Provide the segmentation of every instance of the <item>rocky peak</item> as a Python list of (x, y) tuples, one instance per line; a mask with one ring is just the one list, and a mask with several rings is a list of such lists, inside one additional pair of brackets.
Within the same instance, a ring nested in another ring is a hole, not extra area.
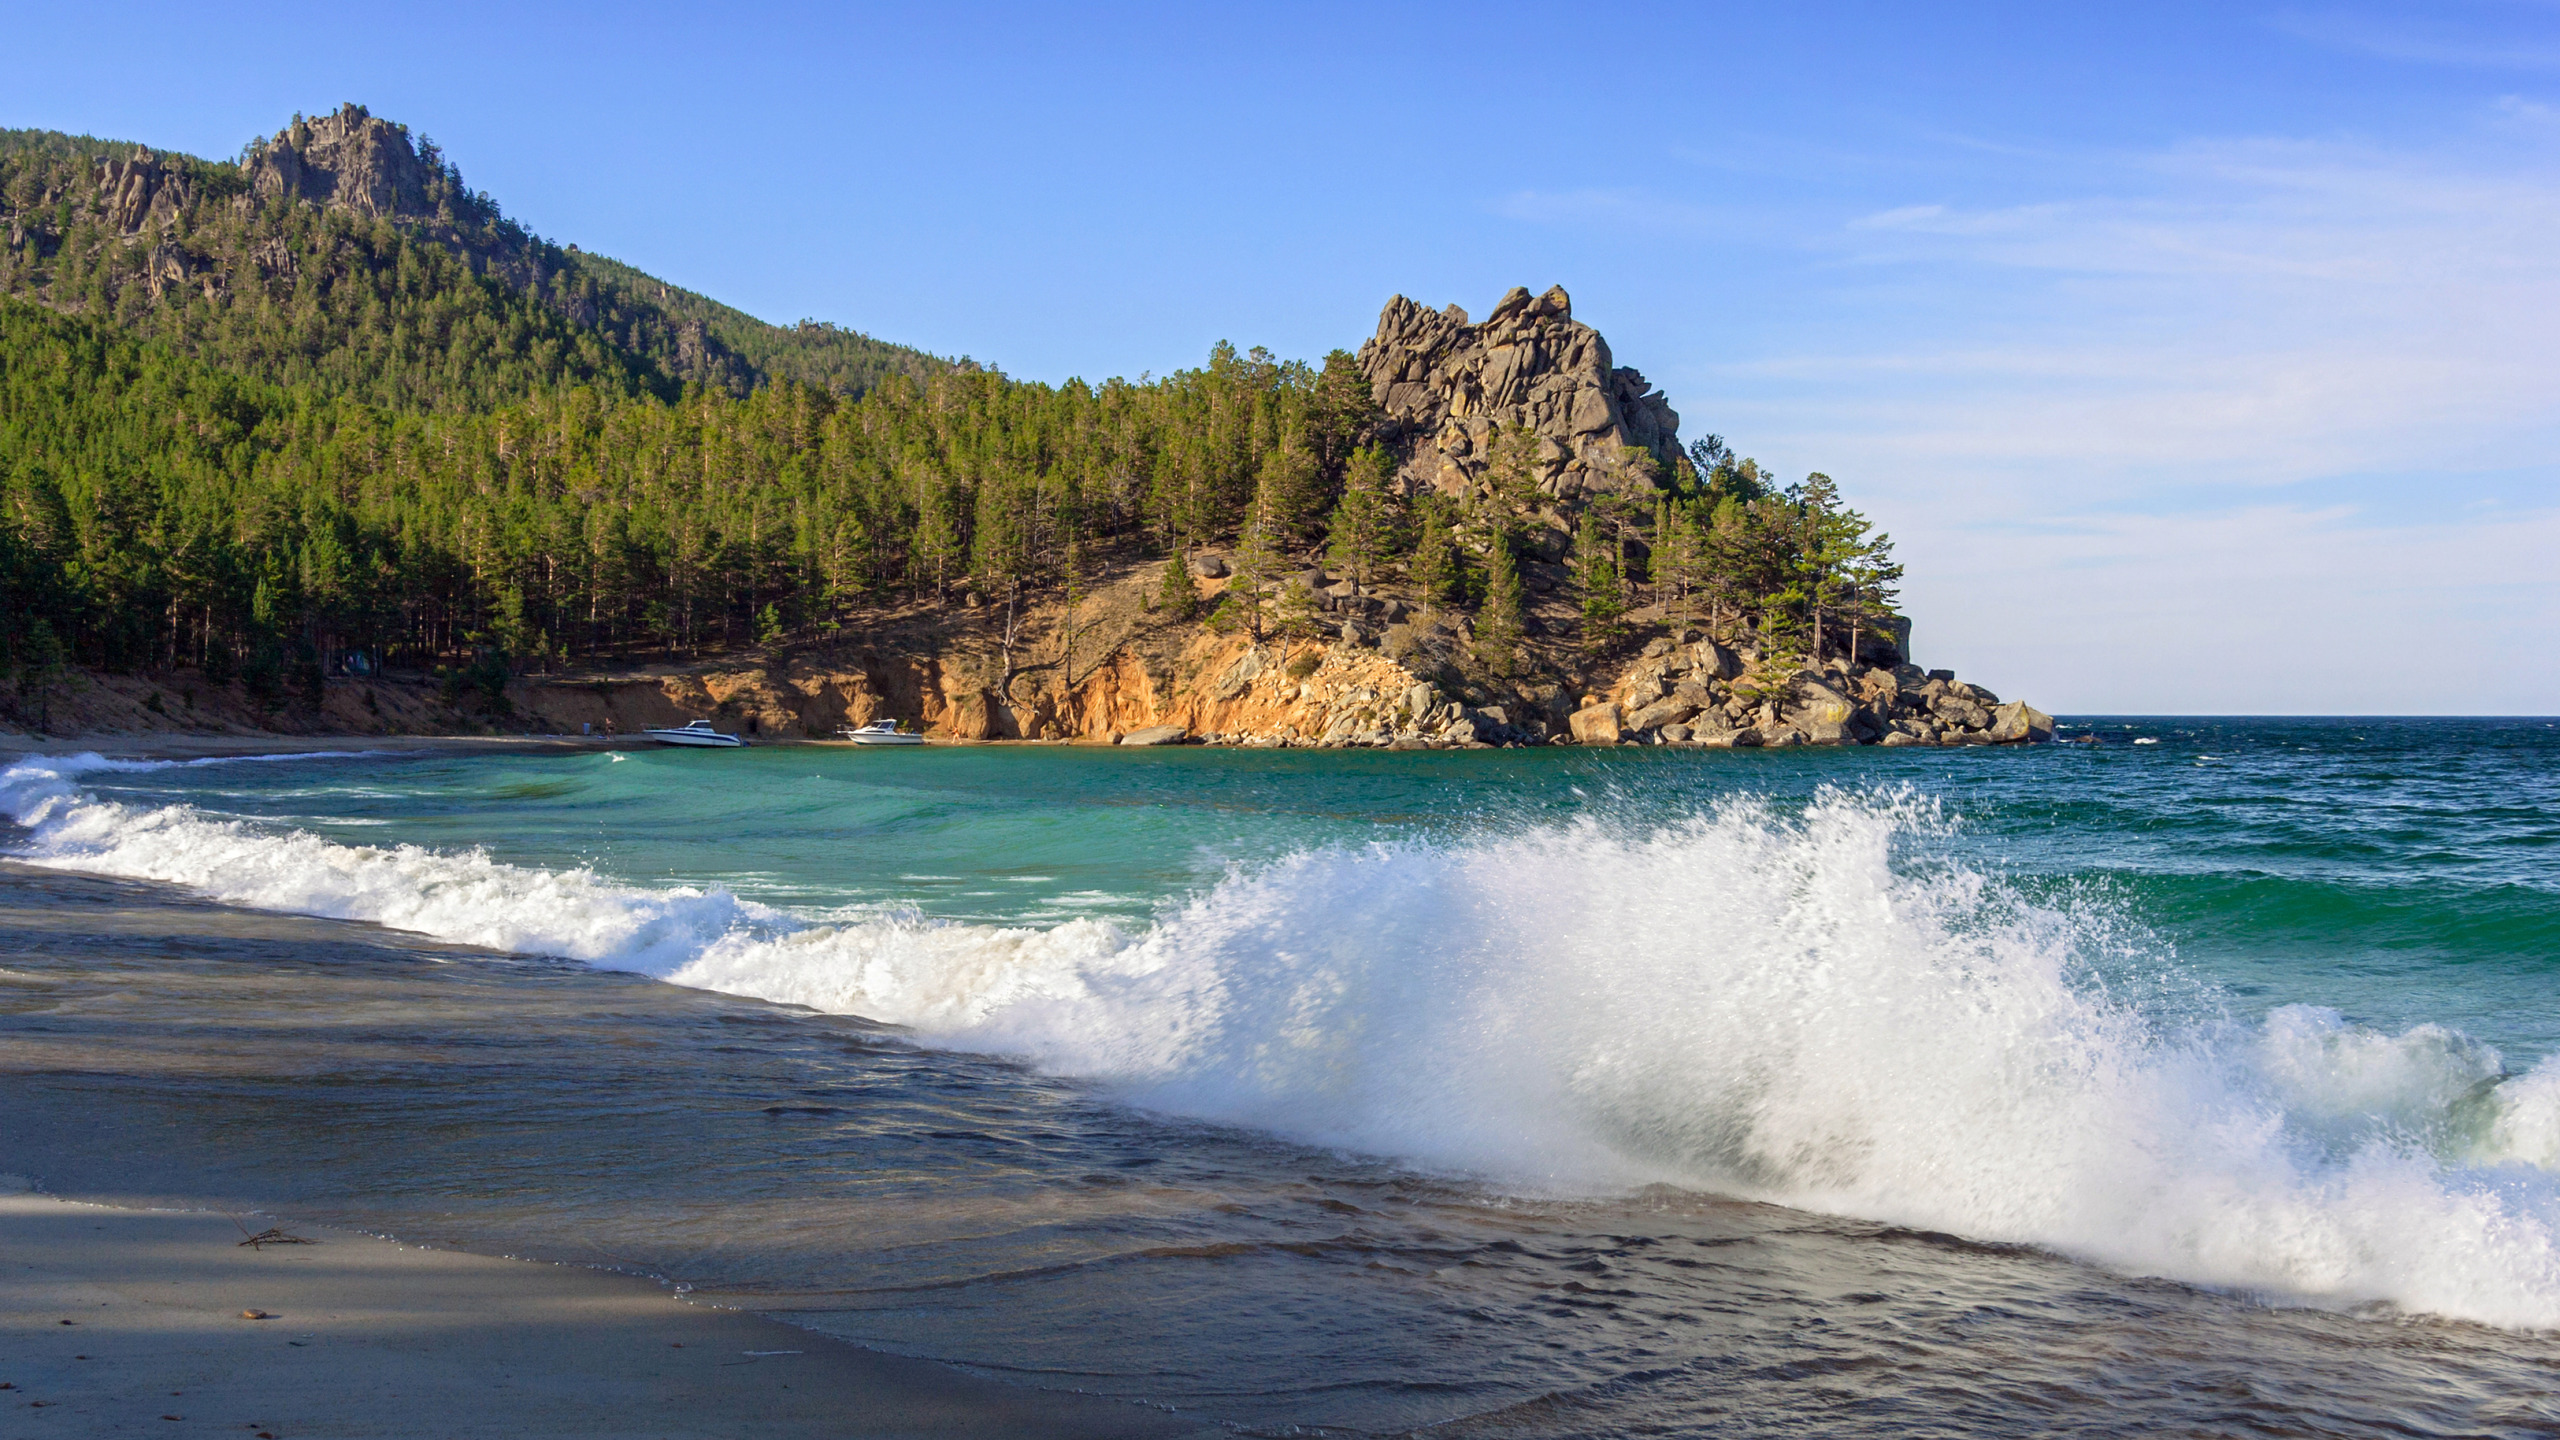
[(150, 224), (171, 225), (194, 199), (194, 187), (184, 175), (172, 171), (148, 147), (137, 147), (126, 160), (107, 160), (100, 163), (96, 203), (104, 219), (124, 235), (133, 235)]
[(1677, 452), (1678, 416), (1637, 370), (1615, 366), (1608, 344), (1594, 328), (1573, 320), (1568, 293), (1558, 285), (1535, 297), (1523, 286), (1509, 291), (1479, 325), (1455, 304), (1435, 312), (1399, 294), (1383, 309), (1376, 334), (1362, 345), (1358, 360), (1383, 416), (1380, 433), (1399, 458), (1399, 479), (1409, 493), (1466, 494), (1483, 480), (1491, 440), (1499, 429), (1520, 425), (1533, 434), (1540, 491), (1569, 507), (1600, 493), (1649, 488), (1660, 483)]
[(328, 208), (346, 210), (371, 218), (440, 219), (444, 171), (415, 147), (406, 128), (371, 116), (363, 107), (348, 103), (332, 114), (309, 120), (297, 118), (291, 126), (252, 148), (244, 167), (258, 199), (297, 198)]

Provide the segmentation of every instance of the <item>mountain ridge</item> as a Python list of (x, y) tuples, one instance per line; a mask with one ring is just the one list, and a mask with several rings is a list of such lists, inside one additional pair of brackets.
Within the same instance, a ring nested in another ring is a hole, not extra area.
[(671, 400), (691, 385), (742, 395), (784, 379), (854, 397), (893, 373), (919, 380), (962, 363), (829, 324), (774, 325), (624, 263), (536, 236), (475, 190), (432, 142), (351, 103), (253, 141), (231, 162), (55, 131), (0, 130), (0, 293), (99, 319), (256, 378), (317, 387), (396, 408), (482, 409), (567, 384)]

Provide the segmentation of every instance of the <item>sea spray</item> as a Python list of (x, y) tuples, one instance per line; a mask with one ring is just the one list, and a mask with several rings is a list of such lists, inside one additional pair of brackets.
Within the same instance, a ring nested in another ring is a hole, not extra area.
[(1134, 934), (1095, 920), (1044, 928), (934, 924), (911, 915), (793, 916), (710, 889), (659, 890), (412, 847), (351, 847), (174, 807), (131, 807), (81, 792), (77, 776), (116, 762), (28, 761), (0, 775), (0, 805), (28, 831), (21, 855), (42, 864), (175, 881), (235, 903), (378, 921), (454, 939), (644, 971), (689, 984), (896, 1022), (936, 1044), (1017, 1055), (1163, 1112), (1250, 1126), (1537, 1192), (1599, 1191), (1657, 1180), (1998, 1241), (2035, 1243), (2130, 1270), (2336, 1305), (2378, 1301), (2514, 1326), (2560, 1326), (2560, 1081), (2549, 1066), (2509, 1079), (2495, 1050), (2433, 1025), (2387, 1036), (2315, 1007), (2285, 1006), (2258, 1024), (2166, 1014), (2111, 995), (2102, 963), (2114, 922), (2068, 901), (2038, 903), (1949, 858), (1943, 818), (1911, 795), (1826, 793), (1793, 813), (1747, 799), (1650, 826), (1593, 820), (1448, 839), (1314, 850), (1232, 873)]

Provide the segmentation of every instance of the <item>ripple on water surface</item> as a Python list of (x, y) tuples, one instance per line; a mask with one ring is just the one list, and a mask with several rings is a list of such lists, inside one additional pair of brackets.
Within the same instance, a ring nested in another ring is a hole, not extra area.
[[(2542, 1433), (2554, 1352), (2547, 1336), (2373, 1308), (2387, 1300), (2496, 1318), (2537, 1302), (2531, 1251), (2469, 1250), (2551, 1225), (2560, 1078), (2546, 1075), (2554, 906), (2550, 742), (2518, 734), (2195, 722), (2161, 742), (2003, 755), (1100, 756), (1018, 751), (902, 756), (894, 770), (768, 751), (719, 772), (674, 755), (385, 766), (334, 814), (320, 784), (222, 777), (221, 808), (357, 846), (416, 839), (437, 853), (360, 875), (414, 887), (406, 916), (483, 915), (523, 884), (527, 936), (581, 905), (732, 878), (696, 912), (655, 899), (624, 950), (584, 957), (866, 1014), (870, 1021), (309, 922), (190, 911), (178, 947), (18, 925), (0, 1009), (15, 1106), (0, 1139), (48, 1155), (57, 1188), (233, 1195), (410, 1235), (636, 1266), (848, 1337), (1046, 1382), (1179, 1402), (1252, 1427), (1451, 1425), (1456, 1433)], [(213, 772), (96, 775), (87, 861), (200, 867), (176, 879), (288, 909), (380, 901), (298, 883), (256, 823), (200, 832), (152, 815)], [(2325, 1297), (2270, 1255), (2388, 1261)]]

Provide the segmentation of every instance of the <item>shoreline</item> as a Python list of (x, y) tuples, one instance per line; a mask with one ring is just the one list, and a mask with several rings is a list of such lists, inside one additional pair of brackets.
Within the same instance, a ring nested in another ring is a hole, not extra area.
[[(28, 758), (95, 754), (107, 759), (144, 761), (258, 757), (315, 754), (452, 755), (479, 754), (563, 754), (670, 749), (637, 735), (435, 736), (390, 736), (357, 734), (328, 736), (253, 735), (150, 732), (141, 734), (116, 733), (32, 739), (28, 736), (0, 734), (0, 765)], [(928, 738), (925, 748), (1094, 748), (1098, 741)], [(746, 749), (800, 748), (847, 749), (863, 748), (845, 740), (778, 737), (754, 739)]]
[[(2, 1022), (0, 1067), (13, 1092), (0, 1117), (0, 1379), (0, 1408), (38, 1435), (226, 1433), (237, 1436), (657, 1436), (1108, 1437), (1225, 1434), (1203, 1420), (1093, 1393), (1009, 1383), (930, 1360), (875, 1351), (753, 1311), (687, 1298), (671, 1283), (556, 1244), (534, 1246), (559, 1258), (510, 1258), (444, 1239), (423, 1213), (386, 1234), (303, 1221), (295, 1204), (273, 1198), (259, 1168), (227, 1169), (217, 1149), (175, 1145), (149, 1098), (156, 1082), (178, 1073), (215, 1086), (292, 1069), (339, 1074), (348, 1058), (316, 1059), (297, 1043), (258, 1057), (229, 1052), (187, 1023), (108, 1021), (116, 1038), (44, 1021), (103, 965), (119, 996), (182, 988), (212, 1001), (241, 974), (287, 967), (332, 990), (322, 1009), (362, 1005), (399, 972), (468, 979), (444, 962), (488, 952), (362, 922), (241, 909), (162, 882), (33, 869), (0, 859), (0, 1003)], [(703, 997), (635, 978), (639, 1005), (690, 1011)], [(319, 1243), (242, 1248), (243, 1235), (275, 1225)]]
[(0, 1405), (48, 1435), (104, 1435), (179, 1422), (168, 1434), (397, 1435), (428, 1425), (439, 1435), (735, 1436), (744, 1430), (781, 1435), (1167, 1437), (1215, 1433), (1216, 1428), (1124, 1401), (1003, 1384), (928, 1361), (871, 1351), (751, 1313), (687, 1302), (661, 1284), (627, 1274), (403, 1244), (358, 1232), (287, 1222), (287, 1230), (314, 1243), (243, 1248), (242, 1235), (273, 1217), (111, 1207), (34, 1193), (19, 1176), (0, 1176), (0, 1333), (7, 1336)]
[[(578, 1107), (558, 1107), (566, 1121), (547, 1119), (557, 1077), (583, 1077), (590, 1059), (641, 1055), (630, 1080), (671, 1079), (686, 1087), (662, 1104), (655, 1085), (615, 1083), (594, 1115), (645, 1117), (652, 1133), (693, 1137), (669, 1153), (734, 1158), (755, 1144), (774, 1175), (812, 1153), (810, 1138), (852, 1121), (816, 1116), (812, 1104), (869, 1106), (874, 1078), (905, 1066), (904, 1060), (865, 1061), (864, 1026), (816, 1015), (795, 1019), (788, 1030), (815, 1037), (806, 1044), (790, 1043), (783, 1027), (749, 1028), (765, 1004), (668, 986), (638, 975), (536, 965), (492, 967), (467, 962), (479, 950), (370, 924), (238, 909), (166, 883), (26, 869), (0, 861), (0, 1023), (0, 1073), (9, 1077), (11, 1105), (0, 1107), (0, 1170), (33, 1174), (44, 1189), (73, 1200), (184, 1211), (211, 1206), (332, 1221), (356, 1235), (335, 1256), (390, 1244), (364, 1234), (397, 1236), (411, 1248), (457, 1247), (483, 1255), (531, 1254), (567, 1264), (500, 1263), (489, 1301), (446, 1305), (423, 1282), (392, 1292), (392, 1308), (364, 1319), (376, 1329), (346, 1332), (340, 1348), (365, 1354), (342, 1362), (313, 1392), (357, 1395), (325, 1423), (282, 1430), (277, 1416), (259, 1409), (238, 1417), (174, 1405), (164, 1410), (76, 1412), (67, 1401), (22, 1413), (73, 1434), (172, 1431), (164, 1412), (249, 1437), (258, 1423), (275, 1436), (403, 1433), (724, 1434), (698, 1417), (781, 1400), (780, 1385), (803, 1383), (772, 1374), (807, 1357), (748, 1356), (748, 1349), (813, 1349), (796, 1329), (786, 1342), (740, 1340), (722, 1358), (737, 1362), (715, 1379), (772, 1378), (773, 1395), (688, 1388), (687, 1376), (640, 1363), (693, 1358), (694, 1343), (641, 1334), (621, 1366), (598, 1373), (587, 1357), (625, 1353), (611, 1348), (632, 1329), (544, 1319), (537, 1311), (548, 1286), (505, 1277), (585, 1272), (660, 1303), (676, 1298), (632, 1272), (696, 1281), (706, 1291), (677, 1304), (694, 1311), (709, 1303), (764, 1307), (780, 1323), (840, 1324), (813, 1317), (834, 1307), (829, 1293), (889, 1294), (903, 1287), (873, 1284), (894, 1261), (858, 1256), (832, 1276), (796, 1269), (818, 1301), (801, 1312), (755, 1287), (778, 1269), (702, 1264), (725, 1227), (754, 1219), (732, 1197), (773, 1192), (723, 1185), (716, 1192), (648, 1191), (683, 1202), (664, 1212), (690, 1227), (681, 1230), (658, 1216), (626, 1232), (593, 1222), (603, 1211), (577, 1213), (575, 1191), (526, 1186), (522, 1196), (566, 1220), (544, 1225), (529, 1204), (509, 1214), (493, 1160), (563, 1165), (591, 1176), (610, 1176), (622, 1158), (611, 1137), (554, 1152), (548, 1142), (617, 1128), (581, 1121)], [(2327, 1310), (2264, 1310), (2173, 1278), (2131, 1278), (2066, 1260), (2067, 1251), (1967, 1245), (1948, 1251), (1962, 1257), (1944, 1277), (1952, 1286), (1987, 1282), (2001, 1275), (2058, 1305), (2097, 1296), (2073, 1323), (2096, 1340), (2060, 1364), (2075, 1383), (2105, 1384), (2117, 1403), (2137, 1403), (2158, 1366), (2201, 1351), (2227, 1348), (2243, 1363), (2283, 1354), (2308, 1367), (2394, 1363), (2391, 1332)], [(0, 1393), (0, 1409), (31, 1403), (26, 1356), (49, 1355), (55, 1378), (86, 1382), (98, 1355), (149, 1352), (131, 1374), (149, 1385), (95, 1386), (94, 1404), (198, 1399), (208, 1374), (255, 1374), (261, 1365), (301, 1365), (318, 1344), (284, 1344), (318, 1332), (294, 1323), (314, 1308), (212, 1293), (214, 1307), (175, 1315), (122, 1350), (69, 1349), (94, 1361), (74, 1362), (46, 1346), (89, 1327), (42, 1328), (80, 1312), (20, 1315), (17, 1294), (0, 1298), (0, 1326), (11, 1333), (0, 1377), (20, 1390)], [(1812, 1227), (1829, 1236), (1806, 1269), (1773, 1260), (1772, 1306), (1782, 1322), (1787, 1305), (1838, 1302), (1848, 1271), (1915, 1280), (1901, 1232), (1781, 1217), (1790, 1236)], [(2433, 1359), (2410, 1359), (2387, 1385), (2377, 1380), (2372, 1403), (2415, 1404), (2427, 1384), (2461, 1384), (2528, 1371), (2545, 1349), (2540, 1340), (2428, 1322), (2421, 1331)], [(841, 1330), (864, 1343), (990, 1360), (987, 1369), (949, 1371), (962, 1380), (991, 1376), (1092, 1387), (1086, 1376), (1118, 1373), (1104, 1364), (1075, 1365), (1054, 1351), (1022, 1356), (937, 1343), (874, 1310), (874, 1320)], [(795, 1234), (883, 1253), (911, 1217), (943, 1213), (921, 1197), (945, 1189), (841, 1206), (822, 1224), (768, 1229), (759, 1243), (787, 1247)], [(724, 1433), (1007, 1433), (991, 1422), (955, 1423), (943, 1431), (833, 1416), (803, 1422), (795, 1410), (768, 1422), (748, 1414)], [(964, 1057), (936, 1060), (921, 1124), (878, 1130), (904, 1153), (905, 1135), (943, 1126), (950, 1080), (984, 1081)], [(1151, 1205), (1127, 1189), (1082, 1185), (1078, 1177), (1108, 1152), (1070, 1152), (1044, 1202), (1061, 1193), (1101, 1207)], [(276, 1311), (293, 1332), (260, 1351), (178, 1352), (205, 1336), (274, 1328), (277, 1322), (237, 1322), (237, 1309), (252, 1306)], [(61, 1257), (41, 1233), (24, 1245), (13, 1217), (0, 1212), (0, 1262), (14, 1278)], [(1784, 1324), (1752, 1322), (1727, 1335), (1708, 1334), (1694, 1347), (1704, 1355), (1763, 1354), (1753, 1347), (1796, 1333)], [(999, 1277), (983, 1304), (999, 1308), (1036, 1287), (1016, 1284), (1007, 1256), (975, 1256), (967, 1274)], [(1226, 1413), (1195, 1372), (1149, 1391), (1192, 1407), (1189, 1417)], [(1731, 1212), (1708, 1204), (1665, 1218), (1658, 1232), (1640, 1218), (1624, 1224), (1625, 1233), (1677, 1237)], [(1169, 1310), (1153, 1281), (1127, 1291), (1117, 1315), (1134, 1332)], [(375, 1171), (397, 1184), (343, 1185), (327, 1169), (368, 1148), (394, 1158)], [(1674, 1391), (1652, 1415), (1723, 1413), (1728, 1391), (1703, 1387)], [(141, 1278), (72, 1274), (65, 1283), (109, 1287), (142, 1305), (135, 1288), (155, 1281), (137, 1241), (118, 1265), (146, 1262)], [(1501, 1289), (1499, 1275), (1464, 1279), (1486, 1297), (1518, 1296), (1531, 1305), (1545, 1289), (1533, 1272)], [(546, 1404), (592, 1428), (543, 1416), (515, 1425), (473, 1429), (483, 1407), (506, 1407), (503, 1420)], [(1266, 1191), (1273, 1213), (1296, 1214), (1305, 1167), (1293, 1164), (1277, 1174), (1290, 1188)], [(1330, 1296), (1339, 1277), (1329, 1270), (1303, 1288), (1255, 1292), (1250, 1277), (1234, 1281), (1246, 1295)], [(373, 1390), (425, 1399), (415, 1414), (403, 1402), (379, 1428), (371, 1428)], [(2157, 1322), (2164, 1333), (2136, 1344), (2139, 1368), (2127, 1372), (2113, 1338)], [(1169, 1261), (1145, 1260), (1159, 1274), (1176, 1266), (1243, 1272), (1227, 1255), (1212, 1255), (1203, 1266), (1189, 1253)], [(1957, 1355), (1997, 1366), (2019, 1353), (2002, 1336)], [(1274, 1389), (1318, 1391), (1321, 1372), (1303, 1369), (1271, 1383)], [(485, 1328), (539, 1339), (456, 1348)], [(1249, 1216), (1232, 1231), (1212, 1228), (1208, 1239), (1241, 1233), (1258, 1245), (1260, 1220)], [(1586, 1233), (1592, 1222), (1569, 1218), (1547, 1228), (1550, 1236)], [(805, 1061), (824, 1052), (830, 1066), (823, 1080), (803, 1079)], [(1097, 1269), (1090, 1293), (1107, 1296), (1123, 1282)], [(835, 1086), (864, 1100), (829, 1100), (803, 1084)], [(2440, 1429), (2462, 1428), (2459, 1402), (2447, 1401)], [(235, 1247), (239, 1231), (216, 1228), (206, 1243)], [(644, 1058), (661, 1054), (705, 1057), (710, 1066)], [(627, 1109), (613, 1096), (652, 1096), (644, 1109)], [(1202, 1302), (1210, 1314), (1227, 1299), (1221, 1285)], [(410, 1342), (448, 1339), (456, 1345), (420, 1352)], [(1499, 1412), (1490, 1412), (1478, 1429), (1505, 1429)], [(660, 1419), (656, 1411), (687, 1411), (683, 1425)], [(1019, 1324), (1019, 1315), (990, 1307), (997, 1322)], [(2019, 1306), (2020, 1313), (2049, 1314), (2039, 1300)], [(835, 1174), (869, 1182), (850, 1162)], [(590, 1185), (585, 1203), (614, 1198)], [(1365, 1192), (1346, 1187), (1336, 1192), (1357, 1204)], [(279, 1387), (237, 1391), (255, 1401)], [(1859, 1279), (1858, 1294), (1888, 1288)], [(1644, 1256), (1631, 1246), (1627, 1266), (1641, 1265)], [(1099, 1433), (1141, 1433), (1121, 1423)], [(1768, 1390), (1754, 1390), (1751, 1404), (1772, 1398)], [(1140, 1404), (1139, 1420), (1163, 1417)], [(511, 1138), (511, 1126), (542, 1124)], [(677, 1208), (709, 1218), (695, 1225)], [(628, 1243), (646, 1228), (648, 1246)], [(1060, 1433), (1049, 1424), (1027, 1433)], [(891, 1298), (890, 1313), (910, 1302)]]
[(107, 733), (38, 738), (24, 735), (0, 735), (0, 760), (93, 753), (112, 760), (175, 760), (341, 752), (401, 754), (554, 753), (633, 748), (651, 743), (637, 737), (556, 735), (535, 736), (295, 735), (173, 732)]

